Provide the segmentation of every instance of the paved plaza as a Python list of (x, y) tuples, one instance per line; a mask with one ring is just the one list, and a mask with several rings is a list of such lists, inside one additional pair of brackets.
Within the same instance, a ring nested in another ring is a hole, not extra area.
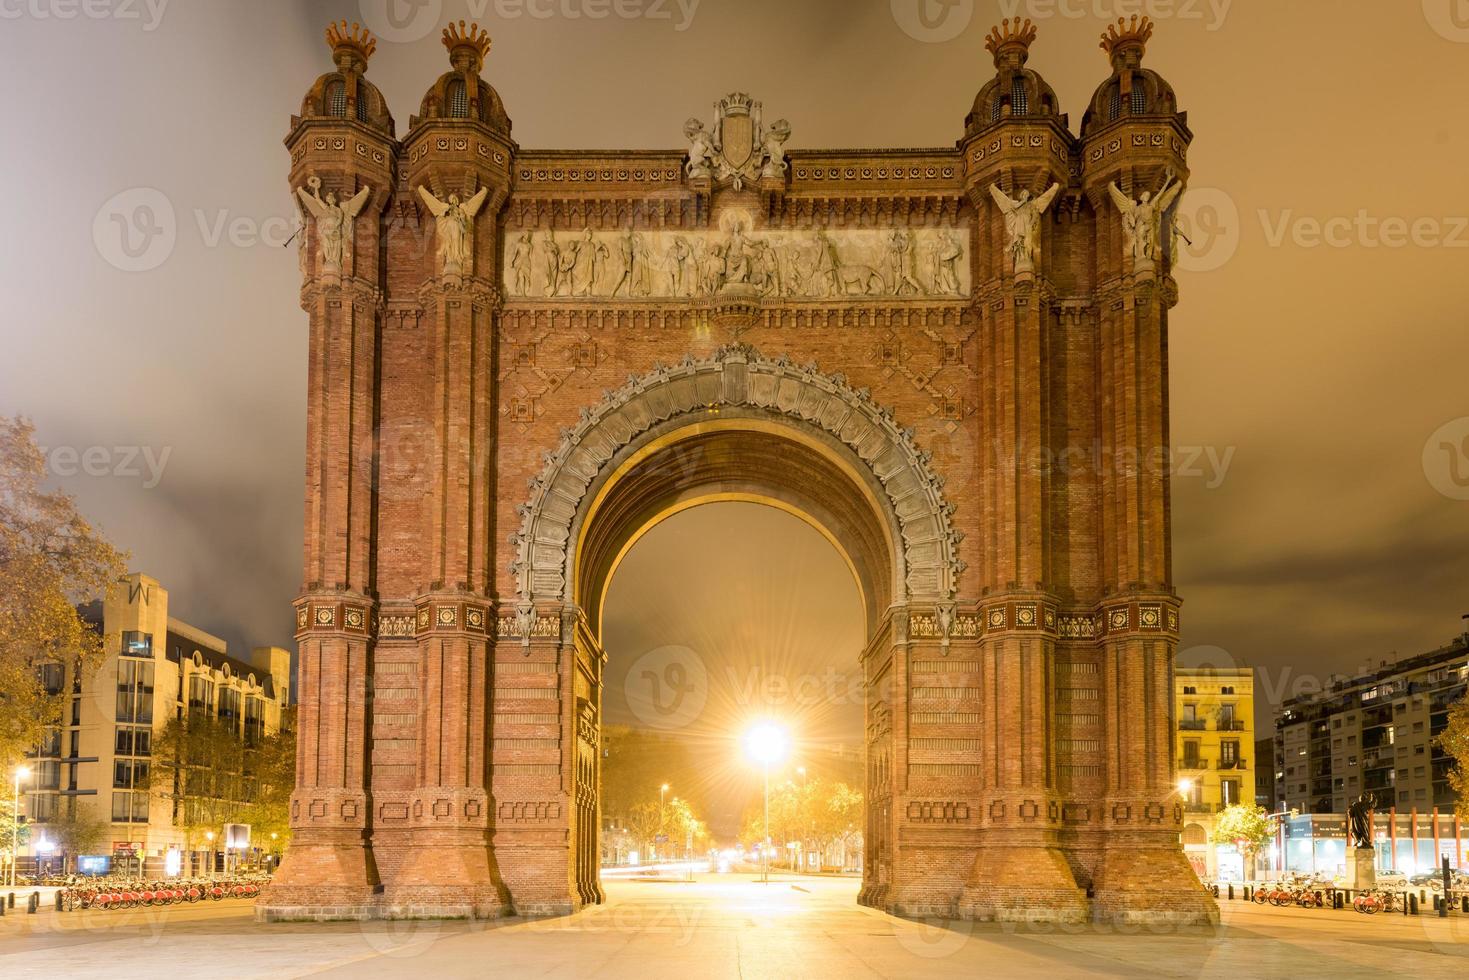
[(1375, 916), (1224, 903), (1222, 927), (1163, 932), (1103, 928), (1005, 927), (991, 924), (910, 922), (857, 906), (855, 880), (782, 876), (763, 886), (753, 875), (705, 875), (693, 881), (609, 881), (607, 904), (573, 917), (540, 921), (294, 924), (257, 925), (246, 902), (108, 912), (6, 916), (0, 923), (0, 975), (7, 977), (207, 978), (328, 976), (355, 977), (631, 977), (640, 980), (721, 980), (725, 978), (1034, 976), (1047, 978), (1074, 977), (1462, 977), (1469, 971), (1469, 918)]

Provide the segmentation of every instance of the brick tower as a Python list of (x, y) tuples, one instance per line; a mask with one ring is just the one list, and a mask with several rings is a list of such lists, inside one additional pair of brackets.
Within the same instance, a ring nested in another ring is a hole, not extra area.
[(1141, 64), (1152, 26), (1135, 18), (1102, 37), (1111, 68), (1074, 135), (1052, 89), (1029, 64), (1035, 28), (1009, 20), (987, 38), (994, 65), (956, 146), (915, 150), (785, 151), (792, 127), (743, 92), (716, 101), (711, 123), (689, 118), (675, 151), (528, 151), (515, 145), (501, 98), (482, 76), (490, 38), (462, 21), (443, 33), (452, 69), (433, 84), (402, 140), (364, 72), (374, 42), (345, 23), (327, 31), (337, 68), (314, 85), (286, 140), (304, 223), (302, 300), (311, 334), (304, 588), (297, 602), (302, 731), (289, 855), (258, 910), (265, 919), (568, 913), (603, 899), (598, 874), (602, 670), (601, 599), (619, 558), (644, 529), (676, 509), (733, 495), (795, 510), (823, 529), (852, 566), (864, 596), (867, 804), (863, 903), (903, 914), (1019, 919), (1197, 922), (1218, 919), (1183, 858), (1171, 752), (1171, 681), (1180, 617), (1169, 557), (1167, 314), (1176, 301), (1171, 230), (1191, 135), (1168, 84)]

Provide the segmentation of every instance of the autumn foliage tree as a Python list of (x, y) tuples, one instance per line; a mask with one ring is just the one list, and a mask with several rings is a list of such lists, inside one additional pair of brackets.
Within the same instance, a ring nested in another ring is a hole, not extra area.
[(1469, 695), (1462, 697), (1450, 707), (1446, 727), (1437, 738), (1436, 743), (1454, 762), (1449, 771), (1449, 783), (1456, 795), (1456, 813), (1461, 820), (1469, 820)]
[(79, 514), (70, 495), (45, 488), (44, 456), (34, 440), (32, 425), (24, 419), (0, 417), (0, 764), (7, 768), (40, 743), (47, 728), (60, 722), (63, 694), (48, 692), (38, 673), (45, 662), (75, 663), (86, 674), (103, 658), (103, 638), (79, 616), (77, 603), (99, 597), (125, 573), (124, 558)]

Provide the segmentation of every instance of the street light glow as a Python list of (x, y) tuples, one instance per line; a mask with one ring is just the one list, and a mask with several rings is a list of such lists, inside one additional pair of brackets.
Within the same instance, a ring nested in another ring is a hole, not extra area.
[(1182, 794), (1186, 794), (1190, 792), (1193, 786), (1191, 779), (1181, 779), (1178, 784), (1178, 791)]
[(767, 766), (779, 762), (785, 755), (788, 748), (788, 737), (784, 729), (772, 722), (763, 722), (750, 729), (745, 738), (745, 749), (750, 758)]
[(31, 770), (28, 766), (22, 765), (16, 769), (16, 777), (18, 781), (29, 778), (31, 774)]

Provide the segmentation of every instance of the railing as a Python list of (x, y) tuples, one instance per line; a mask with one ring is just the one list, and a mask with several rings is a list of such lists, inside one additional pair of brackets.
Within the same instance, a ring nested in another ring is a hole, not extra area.
[(1185, 811), (1191, 813), (1211, 813), (1215, 811), (1215, 805), (1208, 802), (1185, 801), (1184, 806)]
[(1195, 771), (1200, 771), (1209, 769), (1209, 764), (1207, 760), (1201, 758), (1185, 756), (1179, 763), (1180, 770)]
[(1218, 763), (1218, 770), (1246, 770), (1247, 766), (1245, 761), (1241, 759), (1222, 760)]
[(1179, 729), (1185, 731), (1205, 731), (1207, 724), (1205, 720), (1201, 719), (1180, 719), (1178, 723)]

